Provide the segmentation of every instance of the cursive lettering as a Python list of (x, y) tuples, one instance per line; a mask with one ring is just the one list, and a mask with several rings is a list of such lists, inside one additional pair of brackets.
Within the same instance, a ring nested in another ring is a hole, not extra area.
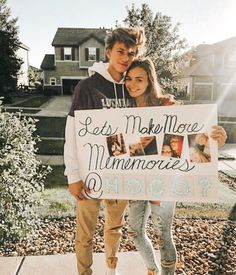
[[(84, 122), (80, 121), (79, 122), (80, 124), (84, 126), (78, 131), (78, 135), (81, 137), (85, 136), (85, 135), (89, 134), (97, 136), (99, 135), (108, 136), (112, 135), (116, 133), (118, 129), (118, 127), (114, 130), (111, 125), (108, 125), (108, 121), (105, 121), (101, 127), (95, 126), (94, 128), (92, 125), (92, 119), (91, 117), (87, 117)], [(97, 121), (96, 122), (97, 124)]]

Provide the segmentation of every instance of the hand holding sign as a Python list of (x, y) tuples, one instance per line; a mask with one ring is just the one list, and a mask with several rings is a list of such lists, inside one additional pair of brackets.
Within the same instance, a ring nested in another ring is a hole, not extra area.
[(68, 188), (70, 193), (78, 200), (84, 200), (88, 198), (85, 195), (84, 191), (89, 193), (90, 191), (89, 189), (81, 179), (80, 181), (73, 183), (69, 184), (69, 187)]

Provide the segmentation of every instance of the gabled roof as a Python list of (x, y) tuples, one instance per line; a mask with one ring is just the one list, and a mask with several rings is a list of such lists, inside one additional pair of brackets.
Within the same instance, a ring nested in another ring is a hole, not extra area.
[(103, 43), (106, 35), (107, 29), (103, 28), (58, 28), (56, 33), (52, 42), (52, 46), (78, 46), (91, 37), (93, 37)]
[(55, 67), (54, 60), (54, 54), (47, 54), (45, 55), (40, 67), (42, 68), (40, 69), (53, 69)]
[(180, 74), (181, 77), (192, 76), (209, 76), (225, 74), (226, 72), (226, 68), (221, 72), (222, 68), (221, 67), (217, 68), (215, 68), (206, 61), (209, 55), (210, 56), (216, 56), (227, 50), (234, 50), (236, 46), (236, 37), (233, 37), (213, 44), (202, 44), (198, 45), (195, 49), (196, 62), (192, 65), (191, 66), (184, 69), (183, 70)]
[(186, 68), (181, 72), (181, 76), (196, 76), (194, 75), (203, 76), (212, 76), (214, 74), (212, 66), (211, 66), (203, 61), (205, 60), (201, 60), (197, 62), (190, 67)]
[(220, 49), (227, 47), (229, 48), (233, 47), (234, 49), (236, 45), (236, 37), (231, 37), (233, 38), (226, 39), (222, 41), (214, 43), (215, 44), (201, 44), (196, 47), (196, 51), (199, 56), (203, 56), (207, 55), (212, 54)]
[(226, 39), (222, 41), (218, 42), (214, 44), (211, 45), (215, 48), (219, 48), (227, 46), (225, 45), (230, 46), (232, 46), (230, 45), (235, 46), (236, 44), (236, 37), (233, 37)]

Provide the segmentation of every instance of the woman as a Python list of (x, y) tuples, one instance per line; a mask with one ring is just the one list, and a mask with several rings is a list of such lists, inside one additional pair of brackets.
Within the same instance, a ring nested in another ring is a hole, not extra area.
[(210, 160), (209, 155), (208, 155), (203, 152), (196, 146), (192, 146), (189, 148), (190, 160), (191, 162), (200, 163), (205, 163), (210, 162)]
[[(177, 259), (177, 254), (172, 235), (172, 224), (175, 208), (175, 202), (145, 201), (130, 201), (129, 206), (130, 228), (129, 232), (134, 239), (135, 244), (143, 259), (148, 270), (148, 275), (155, 275), (159, 271), (152, 244), (146, 233), (146, 224), (151, 210), (152, 217), (156, 226), (157, 224), (157, 236), (160, 240), (161, 268), (161, 275), (173, 275), (175, 271), (175, 267)], [(135, 104), (138, 107), (153, 106), (163, 106), (177, 104), (171, 95), (163, 96), (161, 90), (160, 85), (158, 84), (154, 66), (152, 62), (149, 58), (143, 58), (133, 62), (126, 73), (125, 84), (130, 96), (134, 98)], [(218, 141), (218, 143), (221, 147), (225, 142), (226, 138), (226, 134), (223, 128), (215, 125), (211, 137)]]

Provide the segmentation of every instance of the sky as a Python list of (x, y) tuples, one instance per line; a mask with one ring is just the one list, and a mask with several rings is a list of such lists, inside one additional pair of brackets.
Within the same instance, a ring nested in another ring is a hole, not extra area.
[(51, 44), (58, 27), (97, 28), (101, 27), (110, 28), (114, 28), (117, 22), (122, 25), (127, 13), (126, 6), (130, 8), (133, 2), (136, 8), (140, 8), (142, 3), (146, 3), (155, 15), (158, 11), (165, 15), (170, 16), (174, 25), (178, 22), (180, 23), (179, 32), (181, 38), (185, 38), (190, 46), (196, 46), (202, 43), (211, 44), (236, 36), (236, 18), (235, 14), (236, 8), (236, 0), (151, 0), (147, 1), (141, 0), (135, 1), (131, 0), (89, 0), (42, 0), (38, 1), (28, 0), (7, 0), (7, 5), (11, 10), (12, 17), (18, 17), (19, 37), (21, 42), (30, 47), (29, 56), (29, 61), (30, 65), (40, 68), (40, 66), (45, 54), (53, 54), (54, 50)]

